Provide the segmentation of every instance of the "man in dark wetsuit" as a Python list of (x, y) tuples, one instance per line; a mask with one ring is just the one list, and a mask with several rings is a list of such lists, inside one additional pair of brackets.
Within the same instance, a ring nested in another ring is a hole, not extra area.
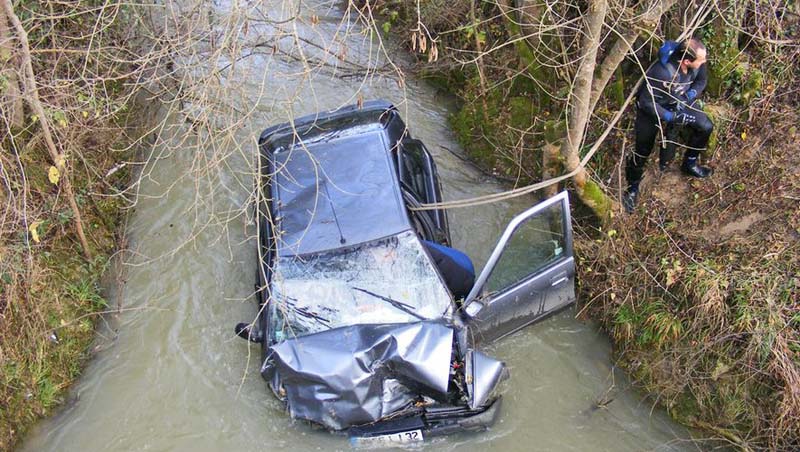
[(635, 124), (635, 151), (626, 161), (626, 177), (628, 186), (622, 202), (627, 212), (633, 212), (638, 199), (639, 185), (644, 172), (644, 168), (657, 136), (661, 131), (662, 143), (659, 166), (663, 172), (674, 157), (674, 141), (678, 128), (688, 128), (689, 136), (683, 163), (681, 167), (682, 172), (692, 177), (703, 178), (710, 176), (713, 170), (698, 163), (698, 156), (706, 147), (713, 129), (713, 124), (704, 112), (698, 98), (707, 84), (706, 47), (697, 39), (693, 38), (682, 42), (667, 41), (659, 51), (659, 60), (646, 71), (646, 79), (639, 91), (637, 101), (637, 114)]

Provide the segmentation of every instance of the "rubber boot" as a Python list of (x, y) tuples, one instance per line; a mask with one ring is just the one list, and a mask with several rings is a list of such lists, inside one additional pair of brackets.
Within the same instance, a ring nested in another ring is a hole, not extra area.
[(663, 147), (660, 148), (659, 157), (659, 169), (662, 173), (667, 169), (674, 159), (676, 151), (674, 144), (670, 143)]
[(638, 201), (639, 189), (638, 183), (630, 185), (623, 196), (622, 201), (624, 209), (628, 213), (634, 213), (636, 205)]
[(679, 132), (677, 127), (671, 126), (668, 125), (665, 134), (666, 139), (662, 148), (660, 148), (659, 157), (659, 168), (661, 172), (664, 172), (674, 160), (676, 152), (676, 143), (678, 139)]
[(687, 175), (698, 178), (705, 178), (713, 174), (713, 169), (698, 164), (697, 157), (691, 157), (687, 156), (684, 160), (683, 164), (681, 168), (682, 172)]

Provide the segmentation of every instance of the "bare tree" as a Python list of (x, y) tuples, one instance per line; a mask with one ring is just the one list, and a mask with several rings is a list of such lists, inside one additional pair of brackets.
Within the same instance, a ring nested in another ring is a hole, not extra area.
[(606, 0), (591, 0), (584, 17), (583, 38), (581, 43), (580, 62), (579, 67), (575, 75), (567, 110), (567, 133), (561, 148), (562, 157), (567, 171), (579, 170), (573, 179), (578, 196), (602, 218), (608, 217), (610, 201), (597, 184), (590, 180), (585, 168), (580, 168), (580, 147), (583, 142), (588, 120), (591, 113), (591, 92), (598, 51), (601, 41), (601, 29), (608, 10), (608, 4)]

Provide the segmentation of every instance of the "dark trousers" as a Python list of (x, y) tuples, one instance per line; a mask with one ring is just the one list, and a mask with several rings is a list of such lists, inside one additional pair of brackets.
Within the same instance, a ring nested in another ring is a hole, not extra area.
[[(659, 121), (648, 113), (637, 108), (637, 114), (634, 127), (635, 135), (635, 150), (628, 158), (626, 164), (626, 178), (629, 186), (636, 184), (642, 179), (645, 165), (650, 154), (659, 132)], [(690, 109), (696, 118), (695, 122), (685, 126), (680, 126), (660, 121), (668, 140), (672, 140), (678, 135), (679, 129), (688, 129), (687, 149), (685, 153), (686, 158), (696, 158), (706, 147), (713, 129), (713, 123), (703, 111), (698, 109)], [(667, 127), (674, 130), (666, 130)]]

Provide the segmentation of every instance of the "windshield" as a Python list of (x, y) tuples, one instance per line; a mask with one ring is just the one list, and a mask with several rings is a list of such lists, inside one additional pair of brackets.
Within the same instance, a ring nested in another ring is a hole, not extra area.
[(274, 342), (352, 324), (403, 323), (442, 318), (450, 319), (452, 312), (451, 298), (414, 232), (407, 231), (397, 235), (348, 248), (307, 256), (293, 256), (279, 257), (275, 265), (270, 306), (271, 328)]

